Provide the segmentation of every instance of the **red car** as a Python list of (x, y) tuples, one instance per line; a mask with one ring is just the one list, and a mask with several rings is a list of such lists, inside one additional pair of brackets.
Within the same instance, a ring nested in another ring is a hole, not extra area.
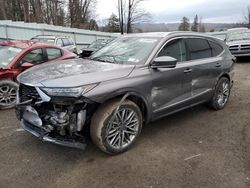
[(16, 92), (18, 85), (16, 82), (16, 78), (20, 73), (29, 68), (35, 65), (39, 64), (53, 60), (62, 60), (69, 59), (77, 57), (76, 54), (70, 52), (62, 48), (56, 46), (29, 41), (5, 41), (0, 43), (0, 109), (11, 108), (15, 106), (16, 98)]

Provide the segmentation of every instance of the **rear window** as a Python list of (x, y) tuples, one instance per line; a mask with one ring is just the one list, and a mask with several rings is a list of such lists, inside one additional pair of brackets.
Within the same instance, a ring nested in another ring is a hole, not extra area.
[(68, 46), (73, 44), (72, 43), (68, 38), (64, 38), (62, 39), (63, 41), (64, 46)]
[(207, 58), (212, 57), (212, 50), (207, 40), (198, 38), (195, 38), (191, 39), (186, 39), (187, 47), (188, 45), (189, 55), (189, 59), (192, 60)]

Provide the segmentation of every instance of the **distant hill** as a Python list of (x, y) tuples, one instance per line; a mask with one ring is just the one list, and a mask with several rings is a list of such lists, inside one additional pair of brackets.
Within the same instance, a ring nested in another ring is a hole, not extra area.
[[(136, 24), (134, 27), (137, 32), (153, 32), (174, 31), (178, 30), (179, 24), (181, 23), (142, 23), (140, 24)], [(241, 24), (227, 23), (204, 23), (206, 31), (211, 31), (209, 30), (213, 29), (216, 31), (224, 30), (237, 27), (242, 27), (242, 25)]]

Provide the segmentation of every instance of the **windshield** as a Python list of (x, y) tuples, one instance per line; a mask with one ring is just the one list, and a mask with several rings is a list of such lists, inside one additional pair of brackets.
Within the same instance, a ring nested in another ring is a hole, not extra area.
[(250, 40), (250, 31), (240, 31), (236, 32), (233, 32), (228, 34), (227, 42), (228, 40), (228, 42), (232, 41), (243, 40)]
[(11, 62), (22, 50), (23, 49), (19, 48), (8, 46), (0, 46), (0, 67), (2, 68), (6, 68)]
[(139, 64), (144, 63), (156, 45), (158, 40), (160, 39), (156, 38), (152, 38), (134, 37), (124, 37), (115, 40), (112, 42), (108, 44), (103, 48), (98, 51), (91, 56), (90, 59), (100, 61), (123, 64)]
[(56, 39), (46, 38), (33, 38), (30, 40), (37, 42), (46, 43), (50, 44), (54, 44), (55, 40)]

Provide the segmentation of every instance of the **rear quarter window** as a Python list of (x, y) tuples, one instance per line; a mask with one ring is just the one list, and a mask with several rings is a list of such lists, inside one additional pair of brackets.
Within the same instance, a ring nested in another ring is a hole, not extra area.
[(58, 58), (62, 56), (62, 53), (60, 49), (54, 48), (48, 48), (46, 49), (47, 51), (48, 60), (53, 60)]
[(215, 42), (211, 41), (209, 41), (209, 44), (212, 50), (212, 53), (213, 57), (217, 56), (222, 53), (224, 49), (223, 48), (222, 46)]
[(186, 43), (188, 48), (189, 54), (189, 58), (190, 60), (194, 60), (206, 58), (212, 57), (212, 50), (207, 40), (206, 39), (198, 38), (189, 38), (191, 39), (186, 39)]

